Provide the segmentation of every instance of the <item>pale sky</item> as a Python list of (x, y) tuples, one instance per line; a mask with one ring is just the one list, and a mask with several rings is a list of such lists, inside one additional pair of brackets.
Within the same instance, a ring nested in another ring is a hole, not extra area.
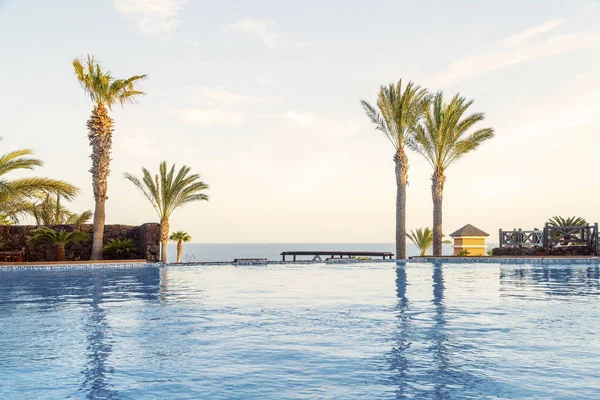
[[(361, 97), (373, 102), (379, 86), (403, 78), (451, 96), (458, 92), (475, 100), (472, 110), (486, 112), (487, 120), (479, 127), (492, 126), (497, 137), (449, 168), (444, 197), (444, 232), (449, 233), (469, 222), (488, 232), (496, 242), (498, 229), (541, 227), (550, 215), (578, 215), (599, 222), (598, 156), (600, 143), (600, 2), (595, 0), (549, 1), (315, 1), (85, 0), (0, 0), (0, 129), (2, 152), (25, 147), (33, 148), (46, 165), (35, 174), (66, 180), (82, 188), (82, 195), (70, 206), (75, 212), (93, 207), (86, 121), (93, 106), (75, 79), (70, 60), (92, 54), (117, 77), (148, 73), (141, 87), (147, 94), (137, 105), (114, 110), (115, 127), (112, 169), (108, 188), (107, 223), (139, 224), (157, 219), (149, 203), (122, 175), (145, 166), (155, 172), (160, 161), (190, 165), (210, 186), (211, 200), (176, 210), (171, 219), (171, 229), (188, 231), (196, 242), (394, 242), (395, 185), (391, 143), (371, 126), (359, 103)], [(429, 166), (418, 154), (410, 154), (407, 228), (432, 226)]]

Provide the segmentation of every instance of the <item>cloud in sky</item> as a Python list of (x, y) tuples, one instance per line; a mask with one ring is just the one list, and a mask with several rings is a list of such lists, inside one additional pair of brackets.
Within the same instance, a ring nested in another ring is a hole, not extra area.
[(233, 31), (240, 32), (257, 36), (267, 46), (272, 49), (295, 49), (310, 46), (310, 43), (298, 41), (290, 38), (288, 34), (283, 32), (274, 32), (272, 28), (277, 24), (275, 22), (263, 20), (244, 19), (242, 20), (238, 20), (235, 24), (227, 25), (223, 28), (228, 31)]
[(521, 45), (526, 44), (529, 40), (537, 35), (544, 33), (553, 29), (563, 24), (564, 20), (550, 20), (544, 23), (525, 30), (519, 33), (510, 36), (506, 38), (503, 42), (505, 46), (509, 47), (513, 47)]
[(206, 127), (219, 126), (238, 125), (244, 118), (245, 114), (241, 112), (229, 112), (216, 108), (194, 108), (188, 107), (174, 110), (173, 113), (178, 119), (185, 123)]
[(138, 27), (143, 33), (157, 37), (168, 32), (180, 22), (177, 17), (189, 0), (114, 0), (114, 6), (116, 10), (130, 16), (135, 19)]
[(295, 112), (291, 110), (289, 110), (285, 115), (288, 119), (306, 126), (311, 125), (313, 121), (313, 116), (310, 114), (303, 114)]
[(595, 48), (600, 47), (600, 33), (594, 32), (580, 32), (555, 35), (536, 43), (531, 43), (532, 39), (557, 27), (564, 22), (560, 20), (552, 20), (506, 38), (501, 49), (494, 51), (479, 54), (461, 59), (451, 64), (448, 69), (433, 79), (433, 86), (440, 86), (453, 84), (469, 77), (512, 65), (573, 50)]
[(172, 114), (181, 121), (188, 124), (193, 124), (205, 127), (212, 126), (218, 126), (237, 125), (242, 122), (248, 113), (254, 111), (256, 106), (269, 100), (268, 99), (236, 93), (221, 89), (215, 88), (200, 88), (197, 93), (187, 98), (184, 102), (184, 106), (173, 110)]

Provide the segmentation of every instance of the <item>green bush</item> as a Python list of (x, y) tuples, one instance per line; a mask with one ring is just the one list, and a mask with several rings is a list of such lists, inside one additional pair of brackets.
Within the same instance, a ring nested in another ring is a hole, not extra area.
[(126, 258), (131, 255), (129, 253), (134, 253), (137, 249), (133, 239), (112, 239), (103, 247), (104, 252), (113, 257), (122, 258)]

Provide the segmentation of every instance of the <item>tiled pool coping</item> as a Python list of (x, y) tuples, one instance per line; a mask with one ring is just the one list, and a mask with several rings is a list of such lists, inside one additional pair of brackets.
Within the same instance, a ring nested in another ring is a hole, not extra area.
[(248, 266), (271, 265), (318, 264), (341, 265), (369, 263), (390, 263), (396, 261), (397, 264), (435, 263), (458, 264), (526, 264), (547, 265), (551, 264), (590, 265), (596, 265), (600, 264), (600, 258), (596, 257), (583, 257), (579, 258), (557, 257), (546, 258), (542, 257), (441, 257), (414, 257), (404, 261), (388, 260), (367, 260), (345, 259), (336, 259), (335, 262), (318, 262), (306, 260), (291, 261), (287, 262), (277, 261), (270, 261), (260, 264), (248, 264), (229, 262), (201, 262), (176, 264), (146, 263), (95, 263), (63, 264), (48, 264), (0, 265), (0, 271), (5, 270), (46, 270), (61, 269), (124, 268), (137, 268), (171, 266), (210, 266), (225, 265)]
[(600, 258), (596, 257), (414, 257), (405, 261), (408, 263), (454, 263), (467, 264), (476, 263), (505, 264), (590, 264), (600, 264)]

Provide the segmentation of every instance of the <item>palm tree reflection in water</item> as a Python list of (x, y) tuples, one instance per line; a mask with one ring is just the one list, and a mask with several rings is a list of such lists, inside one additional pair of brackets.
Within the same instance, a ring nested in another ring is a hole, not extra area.
[[(446, 332), (446, 308), (444, 302), (444, 280), (442, 264), (434, 264), (432, 279), (433, 298), (431, 302), (433, 306), (432, 325), (425, 327), (425, 331), (418, 320), (412, 320), (411, 314), (419, 309), (411, 310), (411, 304), (406, 294), (408, 283), (406, 266), (398, 266), (396, 270), (396, 287), (398, 301), (395, 310), (397, 312), (398, 324), (394, 339), (395, 344), (388, 357), (390, 365), (390, 370), (395, 372), (391, 378), (396, 387), (396, 399), (416, 398), (449, 399), (448, 386), (449, 376), (449, 361), (447, 345), (448, 338)], [(412, 350), (411, 345), (416, 341), (425, 340), (429, 345), (426, 351), (432, 355), (432, 362), (422, 360), (417, 342)], [(422, 376), (422, 370), (431, 370)]]
[(398, 330), (396, 330), (394, 339), (395, 345), (391, 350), (389, 356), (390, 370), (395, 372), (391, 377), (392, 382), (397, 386), (396, 393), (396, 399), (402, 399), (406, 397), (409, 363), (405, 351), (410, 348), (411, 343), (408, 337), (411, 322), (408, 313), (410, 304), (406, 296), (407, 284), (407, 274), (405, 265), (396, 267), (396, 285), (398, 302), (396, 306)]
[(434, 323), (430, 331), (429, 337), (431, 345), (429, 349), (433, 356), (433, 362), (437, 369), (433, 372), (434, 378), (434, 399), (450, 399), (447, 389), (447, 384), (450, 377), (449, 364), (449, 353), (447, 345), (448, 339), (446, 328), (447, 323), (446, 308), (444, 301), (444, 290), (445, 288), (442, 264), (435, 262), (433, 268), (433, 273), (432, 277), (433, 285), (433, 298), (432, 302), (434, 309), (433, 319)]
[(86, 352), (87, 360), (87, 365), (83, 372), (84, 380), (81, 386), (80, 391), (86, 392), (86, 398), (91, 399), (103, 398), (106, 399), (117, 399), (120, 397), (118, 392), (108, 389), (108, 382), (109, 378), (114, 372), (114, 368), (109, 366), (107, 361), (112, 352), (111, 337), (111, 328), (106, 319), (106, 312), (102, 306), (103, 300), (103, 284), (101, 271), (94, 271), (93, 275), (92, 290), (92, 301), (90, 305), (90, 313), (84, 323), (84, 328), (86, 332), (87, 342)]

